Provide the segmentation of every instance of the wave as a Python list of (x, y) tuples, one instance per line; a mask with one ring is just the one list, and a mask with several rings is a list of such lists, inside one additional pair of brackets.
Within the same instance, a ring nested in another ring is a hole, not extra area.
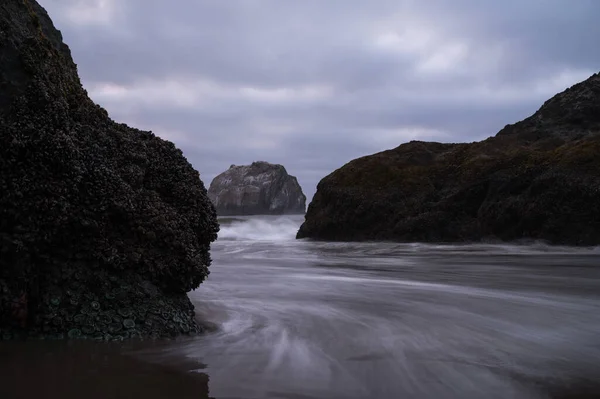
[(281, 241), (294, 240), (297, 232), (302, 221), (298, 217), (288, 216), (281, 216), (272, 218), (264, 217), (242, 218), (238, 219), (228, 220), (228, 223), (222, 224), (218, 236), (218, 240), (240, 240), (263, 241)]

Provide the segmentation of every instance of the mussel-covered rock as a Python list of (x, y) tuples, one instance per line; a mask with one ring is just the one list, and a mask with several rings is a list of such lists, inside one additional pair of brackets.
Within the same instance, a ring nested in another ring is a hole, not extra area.
[(93, 102), (82, 87), (69, 48), (43, 8), (34, 0), (1, 0), (0, 5), (0, 336), (4, 339), (27, 336), (109, 339), (136, 336), (172, 336), (171, 320), (176, 314), (191, 332), (199, 328), (193, 316), (193, 307), (186, 294), (206, 279), (211, 261), (209, 249), (218, 232), (216, 213), (198, 173), (175, 146), (150, 132), (137, 130), (111, 120), (106, 111)]

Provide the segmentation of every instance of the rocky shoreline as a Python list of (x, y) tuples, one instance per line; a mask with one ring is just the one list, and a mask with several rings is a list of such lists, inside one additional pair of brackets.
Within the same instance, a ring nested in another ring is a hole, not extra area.
[(507, 126), (496, 135), (480, 142), (465, 144), (453, 144), (413, 141), (390, 150), (353, 160), (321, 180), (296, 238), (342, 241), (381, 240), (405, 242), (460, 242), (538, 240), (554, 244), (588, 246), (600, 244), (600, 159), (597, 155), (600, 151), (600, 74), (595, 74), (585, 81), (575, 85), (549, 100), (532, 116), (516, 124)]

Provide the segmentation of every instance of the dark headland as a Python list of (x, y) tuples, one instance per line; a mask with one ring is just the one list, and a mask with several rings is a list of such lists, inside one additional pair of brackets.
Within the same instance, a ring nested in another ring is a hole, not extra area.
[(28, 336), (115, 339), (140, 336), (174, 336), (202, 331), (194, 316), (194, 308), (186, 294), (206, 278), (211, 261), (209, 248), (219, 229), (214, 208), (198, 173), (175, 146), (147, 131), (141, 131), (112, 121), (105, 110), (91, 101), (81, 84), (70, 51), (44, 9), (33, 0), (3, 0), (0, 4), (0, 337)]
[(474, 242), (484, 240), (513, 241), (523, 239), (541, 240), (554, 244), (579, 245), (599, 245), (600, 238), (600, 75), (596, 74), (546, 101), (536, 113), (522, 121), (505, 127), (498, 134), (483, 141), (467, 144), (448, 144), (412, 141), (390, 150), (353, 160), (321, 180), (297, 236), (323, 240), (377, 240), (435, 242)]
[(208, 192), (209, 198), (214, 202), (218, 216), (304, 214), (306, 209), (306, 198), (296, 177), (289, 175), (283, 165), (270, 163), (262, 161), (256, 161), (249, 165), (231, 165), (229, 169), (215, 177), (209, 187)]

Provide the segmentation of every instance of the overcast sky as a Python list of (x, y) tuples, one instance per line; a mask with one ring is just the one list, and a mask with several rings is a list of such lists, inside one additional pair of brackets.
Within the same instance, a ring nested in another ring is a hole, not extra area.
[(352, 159), (394, 147), (412, 139), (458, 142), (479, 140), (496, 133), (501, 127), (530, 115), (549, 97), (600, 70), (600, 54), (598, 50), (600, 3), (596, 0), (179, 0), (37, 0), (46, 8), (71, 49), (84, 85), (93, 99), (108, 110), (114, 120), (152, 131), (179, 146), (208, 186), (213, 177), (233, 164), (246, 164), (258, 159), (283, 164), (290, 174), (296, 175), (310, 200), (320, 179)]

